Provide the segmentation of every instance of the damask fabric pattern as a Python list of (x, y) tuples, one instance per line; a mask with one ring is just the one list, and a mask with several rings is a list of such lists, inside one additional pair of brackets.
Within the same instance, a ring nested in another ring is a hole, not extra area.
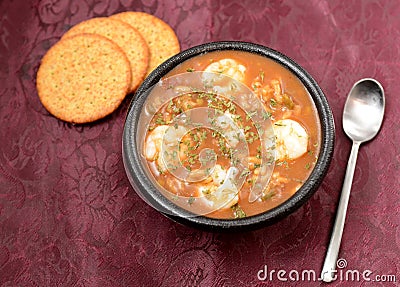
[[(368, 282), (362, 278), (357, 282), (337, 281), (329, 286), (395, 286), (400, 280), (400, 183), (399, 123), (400, 103), (400, 5), (399, 1), (373, 0), (298, 1), (188, 0), (165, 1), (145, 0), (92, 1), (66, 0), (21, 1), (3, 0), (0, 4), (0, 240), (0, 286), (315, 286), (321, 283), (308, 280), (283, 282), (275, 276), (262, 281), (257, 276), (260, 269), (292, 271), (315, 270), (317, 277), (321, 269), (334, 218), (351, 144), (341, 128), (341, 116), (345, 98), (353, 83), (362, 77), (374, 77), (382, 83), (386, 92), (386, 115), (381, 132), (374, 141), (361, 146), (358, 160), (340, 256), (348, 262), (345, 270), (373, 271), (371, 276), (395, 274), (397, 283)], [(239, 40), (259, 43), (281, 51), (302, 65), (317, 81), (324, 91), (333, 110), (337, 130), (333, 162), (325, 179), (316, 194), (299, 210), (275, 225), (256, 231), (239, 234), (207, 233), (176, 224), (146, 205), (131, 188), (124, 172), (121, 155), (121, 138), (124, 119), (131, 96), (109, 117), (93, 124), (75, 126), (61, 122), (48, 114), (39, 101), (35, 86), (36, 73), (42, 56), (72, 25), (92, 17), (109, 15), (127, 10), (148, 12), (161, 18), (175, 29), (183, 49), (206, 42), (222, 40)]]

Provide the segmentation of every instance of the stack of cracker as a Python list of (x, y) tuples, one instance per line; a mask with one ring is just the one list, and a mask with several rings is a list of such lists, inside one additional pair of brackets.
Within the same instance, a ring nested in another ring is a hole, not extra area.
[(104, 117), (116, 110), (128, 93), (134, 92), (146, 76), (161, 63), (181, 50), (176, 34), (170, 26), (157, 17), (141, 12), (123, 12), (109, 17), (95, 18), (84, 21), (72, 27), (46, 54), (43, 58), (37, 74), (37, 89), (40, 100), (46, 109), (53, 115), (61, 120), (73, 123), (86, 123), (95, 121)]

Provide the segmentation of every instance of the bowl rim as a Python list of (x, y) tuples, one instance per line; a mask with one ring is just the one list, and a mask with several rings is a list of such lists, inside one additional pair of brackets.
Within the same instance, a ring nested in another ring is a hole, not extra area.
[[(268, 47), (253, 43), (237, 41), (222, 41), (202, 44), (183, 51), (168, 59), (149, 74), (137, 90), (129, 105), (124, 125), (122, 140), (122, 154), (125, 170), (128, 178), (135, 191), (139, 189), (144, 192), (145, 200), (161, 213), (173, 220), (186, 225), (213, 231), (237, 231), (254, 229), (273, 224), (292, 213), (305, 203), (317, 190), (326, 174), (332, 160), (335, 138), (335, 126), (332, 112), (322, 90), (310, 74), (292, 59), (278, 51)], [(136, 148), (136, 128), (143, 105), (147, 97), (147, 91), (176, 66), (190, 58), (206, 53), (221, 50), (235, 50), (253, 53), (272, 59), (285, 67), (298, 77), (307, 90), (315, 104), (320, 119), (321, 131), (321, 146), (317, 161), (310, 175), (295, 194), (279, 205), (260, 214), (238, 219), (218, 219), (196, 215), (176, 205), (168, 199), (152, 185), (150, 180), (146, 180), (146, 174), (140, 160), (140, 155)]]

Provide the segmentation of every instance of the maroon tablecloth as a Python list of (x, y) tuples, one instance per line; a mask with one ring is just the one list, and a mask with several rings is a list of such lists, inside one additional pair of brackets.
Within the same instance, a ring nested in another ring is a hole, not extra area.
[[(342, 278), (330, 286), (395, 286), (400, 281), (400, 155), (399, 151), (400, 75), (400, 2), (381, 0), (299, 1), (189, 0), (163, 1), (146, 0), (138, 1), (53, 0), (35, 1), (1, 0), (0, 6), (0, 286), (313, 286), (322, 284), (302, 275), (303, 270), (314, 271), (317, 277), (321, 269), (332, 227), (351, 143), (342, 130), (342, 111), (345, 99), (353, 83), (362, 77), (374, 77), (383, 84), (386, 94), (386, 114), (381, 132), (373, 141), (362, 146), (359, 155), (340, 254)], [(298, 211), (275, 225), (257, 231), (240, 234), (223, 234), (207, 233), (179, 225), (164, 217), (141, 200), (130, 186), (125, 174), (121, 157), (121, 143), (122, 127), (130, 98), (110, 117), (90, 125), (76, 126), (64, 123), (49, 115), (39, 102), (35, 86), (36, 73), (42, 56), (70, 26), (88, 18), (109, 15), (126, 10), (143, 11), (156, 15), (170, 24), (176, 31), (183, 49), (206, 42), (221, 40), (244, 40), (262, 44), (281, 51), (302, 65), (317, 81), (324, 91), (333, 110), (337, 128), (334, 158), (327, 176), (316, 194)], [(355, 271), (366, 276), (352, 282), (345, 279), (345, 271)], [(392, 280), (395, 275), (397, 283), (371, 283), (366, 280)]]

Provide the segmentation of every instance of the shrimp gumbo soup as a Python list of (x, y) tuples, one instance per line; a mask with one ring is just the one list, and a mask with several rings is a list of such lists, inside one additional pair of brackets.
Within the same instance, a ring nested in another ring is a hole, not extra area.
[(142, 159), (153, 182), (168, 199), (181, 207), (198, 215), (220, 219), (234, 219), (248, 217), (265, 212), (281, 204), (294, 195), (310, 175), (318, 158), (321, 140), (321, 130), (319, 118), (314, 102), (302, 82), (289, 70), (274, 60), (250, 52), (234, 50), (222, 50), (200, 54), (186, 60), (171, 70), (162, 80), (162, 88), (156, 86), (152, 92), (154, 96), (147, 100), (140, 123), (141, 135), (137, 140), (141, 150)]

